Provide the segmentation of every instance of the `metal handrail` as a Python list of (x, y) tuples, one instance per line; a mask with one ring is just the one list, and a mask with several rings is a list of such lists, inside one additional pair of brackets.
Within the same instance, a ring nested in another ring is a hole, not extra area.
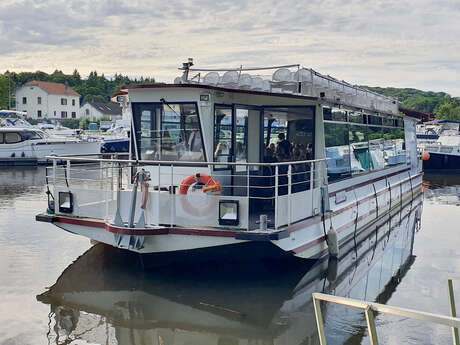
[[(456, 329), (460, 327), (460, 318), (452, 316), (447, 316), (404, 308), (392, 306), (371, 302), (364, 301), (348, 298), (319, 293), (312, 293), (318, 332), (321, 345), (327, 345), (324, 327), (324, 320), (322, 314), (320, 301), (322, 301), (344, 305), (364, 310), (366, 318), (371, 345), (378, 345), (377, 333), (375, 323), (375, 313), (382, 313), (414, 319), (448, 326)], [(455, 339), (455, 332), (453, 345), (459, 345), (458, 338), (458, 333)]]
[(329, 160), (332, 158), (321, 158), (312, 160), (292, 161), (270, 163), (226, 162), (210, 162), (188, 161), (170, 161), (148, 160), (117, 159), (109, 158), (88, 158), (77, 156), (69, 155), (64, 156), (47, 156), (44, 158), (59, 161), (65, 160), (69, 160), (89, 162), (113, 162), (130, 163), (134, 163), (138, 165), (157, 165), (161, 164), (165, 165), (184, 166), (196, 166), (200, 165), (207, 166), (205, 165), (218, 166), (228, 165), (237, 166), (277, 166), (297, 164), (312, 163), (320, 162)]

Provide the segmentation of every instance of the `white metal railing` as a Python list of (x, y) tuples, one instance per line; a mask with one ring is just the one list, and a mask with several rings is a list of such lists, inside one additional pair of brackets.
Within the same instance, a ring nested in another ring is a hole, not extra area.
[[(258, 215), (267, 214), (271, 221), (270, 228), (277, 229), (315, 214), (320, 204), (319, 188), (324, 180), (321, 176), (326, 173), (326, 159), (270, 163), (256, 163), (208, 162), (204, 163), (176, 161), (122, 160), (114, 155), (107, 159), (70, 156), (51, 156), (47, 158), (53, 161), (53, 166), (47, 169), (47, 181), (54, 186), (55, 191), (59, 189), (80, 190), (88, 191), (77, 196), (78, 201), (86, 206), (96, 205), (98, 196), (105, 210), (98, 218), (111, 219), (115, 205), (119, 203), (120, 191), (126, 192), (132, 189), (133, 169), (145, 169), (152, 175), (147, 188), (152, 195), (156, 195), (158, 220), (156, 224), (177, 225), (191, 225), (189, 224), (180, 224), (180, 217), (175, 217), (173, 207), (182, 196), (177, 193), (181, 186), (191, 187), (183, 183), (185, 178), (198, 172), (210, 175), (216, 181), (221, 183), (221, 193), (208, 193), (211, 202), (218, 204), (218, 200), (233, 198), (247, 200), (246, 217), (249, 228), (253, 228)], [(168, 202), (169, 219), (165, 219), (165, 215), (160, 205), (160, 201)], [(92, 207), (87, 209), (90, 213), (84, 213), (82, 207), (80, 216), (94, 216), (98, 211)], [(311, 209), (303, 209), (298, 213), (299, 202), (310, 205)], [(214, 167), (230, 166), (233, 170), (213, 170)]]
[(448, 278), (448, 283), (449, 299), (451, 312), (451, 316), (447, 316), (410, 309), (381, 304), (342, 297), (319, 293), (312, 293), (319, 338), (321, 345), (327, 345), (325, 333), (324, 322), (321, 307), (321, 301), (352, 307), (364, 310), (366, 319), (367, 327), (371, 344), (374, 345), (379, 345), (375, 320), (376, 313), (381, 313), (409, 318), (422, 321), (448, 326), (452, 328), (453, 342), (454, 345), (460, 345), (458, 329), (460, 326), (460, 318), (457, 318), (454, 294), (453, 289), (452, 278)]

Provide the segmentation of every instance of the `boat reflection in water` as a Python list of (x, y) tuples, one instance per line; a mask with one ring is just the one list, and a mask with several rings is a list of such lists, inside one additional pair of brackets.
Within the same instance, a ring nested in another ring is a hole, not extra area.
[[(324, 260), (311, 263), (298, 259), (281, 262), (277, 265), (244, 265), (195, 264), (191, 263), (158, 267), (151, 271), (142, 271), (137, 254), (103, 245), (95, 245), (67, 268), (49, 290), (37, 296), (38, 300), (50, 305), (48, 341), (58, 344), (67, 344), (78, 338), (92, 343), (176, 345), (187, 344), (213, 345), (260, 344), (319, 344), (312, 301), (312, 292), (321, 292), (385, 303), (413, 261), (412, 250), (415, 231), (419, 223), (422, 205), (420, 196), (367, 229), (341, 249), (341, 257), (338, 261)], [(323, 307), (329, 344), (361, 343), (366, 321), (362, 312), (341, 306), (328, 304)]]

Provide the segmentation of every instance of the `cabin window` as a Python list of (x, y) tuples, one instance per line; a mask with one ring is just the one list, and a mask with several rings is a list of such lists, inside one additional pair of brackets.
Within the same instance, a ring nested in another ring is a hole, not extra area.
[(394, 119), (392, 118), (384, 117), (383, 120), (383, 124), (384, 126), (388, 126), (393, 127), (394, 125)]
[[(399, 127), (404, 125), (403, 119), (389, 116), (381, 116), (365, 114), (359, 111), (348, 111), (347, 124), (341, 122), (338, 109), (325, 107), (323, 109), (326, 151), (329, 180), (332, 181), (369, 171), (374, 171), (398, 164), (406, 163), (406, 157), (404, 137), (404, 129)], [(348, 131), (348, 140), (344, 137)]]
[(327, 162), (329, 180), (331, 181), (349, 177), (351, 173), (349, 137), (349, 127), (347, 123), (343, 123), (324, 122), (325, 143), (326, 149), (326, 157), (329, 158)]
[(333, 121), (339, 121), (346, 122), (347, 120), (347, 112), (339, 108), (330, 108), (324, 107), (323, 112), (324, 120)]
[(0, 144), (3, 144), (4, 142), (4, 134), (2, 133), (0, 133)]
[(383, 153), (385, 161), (385, 166), (390, 166), (406, 162), (405, 146), (404, 139), (404, 130), (397, 128), (383, 128), (384, 145), (384, 149)]
[(366, 126), (356, 125), (350, 124), (349, 131), (350, 154), (350, 158), (351, 172), (353, 176), (362, 172), (369, 171), (370, 167), (369, 147), (368, 130)]
[(42, 135), (35, 131), (25, 131), (27, 132), (22, 132), (22, 136), (24, 140), (30, 140), (30, 139), (34, 140), (38, 139), (42, 139), (43, 137)]
[(4, 143), (8, 144), (12, 144), (21, 142), (22, 140), (21, 136), (16, 132), (5, 132), (4, 135)]
[(368, 127), (369, 133), (369, 142), (370, 164), (370, 170), (377, 170), (385, 168), (385, 161), (383, 153), (384, 151), (384, 138), (383, 127), (370, 126)]
[(372, 115), (368, 115), (368, 124), (371, 125), (376, 125), (381, 126), (382, 124), (382, 118), (378, 116)]
[(230, 107), (216, 106), (215, 110), (214, 121), (214, 162), (232, 162), (233, 142), (233, 125), (232, 108)]
[(313, 159), (314, 155), (313, 145), (314, 141), (314, 109), (311, 107), (266, 107), (264, 111), (264, 162), (297, 161)]
[(350, 111), (348, 114), (349, 122), (352, 123), (358, 123), (362, 124), (365, 123), (364, 120), (363, 114), (360, 112), (356, 112)]
[(194, 161), (199, 162), (204, 161), (204, 147), (200, 128), (200, 124), (196, 104), (192, 103), (184, 104), (167, 103), (163, 104), (156, 104), (140, 103), (133, 105), (133, 110), (135, 126), (137, 135), (137, 149), (140, 154), (140, 159), (151, 160), (180, 161)]

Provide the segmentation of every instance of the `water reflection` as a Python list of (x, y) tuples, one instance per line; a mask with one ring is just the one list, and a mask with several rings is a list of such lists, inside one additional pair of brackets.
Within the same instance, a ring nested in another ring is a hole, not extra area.
[(33, 167), (27, 168), (22, 168), (8, 167), (8, 170), (4, 167), (0, 167), (0, 209), (6, 206), (13, 205), (14, 201), (17, 197), (24, 196), (29, 197), (33, 195), (36, 196), (42, 192), (45, 179), (45, 169)]
[(453, 205), (460, 206), (460, 181), (458, 175), (451, 175), (429, 174), (424, 175), (424, 180), (423, 184), (425, 189), (425, 199), (431, 202), (436, 204)]
[[(163, 345), (198, 344), (206, 345), (267, 344), (319, 344), (316, 334), (316, 327), (311, 296), (312, 292), (321, 292), (386, 303), (413, 261), (412, 251), (414, 235), (421, 213), (421, 197), (382, 220), (342, 247), (340, 260), (322, 260), (310, 266), (304, 261), (298, 260), (267, 266), (256, 264), (242, 266), (213, 264), (205, 265), (189, 263), (181, 265), (159, 267), (150, 271), (142, 271), (138, 255), (97, 244), (67, 267), (52, 287), (36, 298), (50, 306), (48, 341), (57, 344), (68, 344), (77, 339), (106, 344), (159, 344)], [(361, 343), (365, 319), (361, 312), (335, 305), (324, 305), (323, 314), (325, 318), (329, 344)]]

